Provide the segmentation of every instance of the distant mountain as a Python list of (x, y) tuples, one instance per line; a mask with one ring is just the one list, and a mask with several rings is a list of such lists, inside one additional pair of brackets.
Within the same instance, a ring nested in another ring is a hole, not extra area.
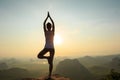
[(1, 64), (0, 62), (0, 70), (3, 70), (8, 68), (8, 65), (6, 63), (2, 62)]
[(102, 56), (98, 56), (94, 57), (88, 56), (78, 58), (78, 59), (82, 65), (83, 64), (85, 67), (90, 68), (88, 67), (99, 66), (105, 66), (103, 65), (107, 66), (106, 65), (108, 66), (108, 62), (109, 64), (111, 62), (113, 58), (118, 57), (120, 57), (120, 54), (116, 54), (114, 55), (110, 55)]
[(90, 67), (95, 65), (98, 64), (96, 60), (96, 58), (89, 56), (84, 56), (86, 57), (78, 58), (78, 59), (80, 62), (82, 64), (86, 67)]
[(120, 72), (120, 54), (116, 54), (114, 55), (110, 55), (102, 56), (98, 56), (92, 57), (94, 56), (90, 57), (92, 56), (87, 56), (78, 58), (79, 62), (83, 65), (93, 74), (96, 79), (98, 79), (99, 77), (99, 79), (104, 76), (108, 74), (111, 69), (114, 69), (118, 72)]
[(56, 68), (55, 74), (56, 73), (57, 73), (70, 78), (72, 80), (93, 80), (93, 75), (86, 69), (88, 68), (86, 68), (81, 64), (80, 63), (77, 59), (66, 59), (60, 62), (59, 63)]
[(13, 68), (5, 70), (0, 70), (0, 80), (20, 80), (25, 77), (28, 77), (30, 74), (27, 70), (19, 68)]
[(119, 71), (120, 73), (120, 57), (118, 56), (113, 58), (112, 58), (111, 62), (109, 64), (110, 67), (114, 69)]
[(89, 70), (92, 74), (97, 75), (103, 75), (108, 74), (108, 73), (110, 69), (109, 67), (99, 66), (94, 66), (90, 68), (89, 69)]

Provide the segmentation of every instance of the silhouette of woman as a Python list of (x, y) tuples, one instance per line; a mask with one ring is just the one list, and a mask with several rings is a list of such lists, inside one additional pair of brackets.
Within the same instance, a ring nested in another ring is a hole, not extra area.
[[(38, 54), (38, 58), (43, 59), (47, 59), (48, 61), (49, 67), (49, 71), (48, 80), (52, 78), (51, 77), (53, 66), (53, 60), (55, 51), (54, 48), (54, 42), (53, 44), (54, 38), (55, 26), (53, 21), (51, 17), (50, 16), (49, 11), (48, 14), (45, 20), (43, 25), (44, 27), (43, 26), (44, 30), (45, 38), (46, 41), (44, 49)], [(49, 17), (50, 19), (52, 23), (52, 24), (48, 22), (46, 25), (46, 22)], [(44, 56), (48, 51), (50, 54), (49, 56)]]

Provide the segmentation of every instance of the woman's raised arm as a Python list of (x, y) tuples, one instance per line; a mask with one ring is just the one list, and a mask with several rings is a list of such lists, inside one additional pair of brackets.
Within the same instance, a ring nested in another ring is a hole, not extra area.
[(48, 11), (48, 17), (49, 17), (51, 21), (53, 26), (51, 27), (53, 27), (52, 31), (55, 31), (55, 27), (54, 22), (49, 13)]
[(48, 18), (48, 14), (46, 18), (44, 21), (43, 26), (45, 32), (46, 30), (46, 22)]

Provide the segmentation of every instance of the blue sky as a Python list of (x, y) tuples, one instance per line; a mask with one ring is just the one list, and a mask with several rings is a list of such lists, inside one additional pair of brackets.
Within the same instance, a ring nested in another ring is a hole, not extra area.
[[(50, 11), (51, 16), (55, 22), (56, 30), (56, 34), (59, 34), (63, 40), (62, 44), (56, 46), (57, 52), (56, 56), (69, 56), (69, 53), (72, 57), (74, 52), (75, 54), (76, 52), (76, 56), (93, 55), (110, 54), (119, 53), (120, 51), (120, 4), (120, 0), (0, 0), (0, 36), (1, 42), (0, 53), (3, 57), (8, 56), (8, 57), (12, 56), (16, 56), (15, 57), (19, 54), (26, 54), (26, 56), (36, 56), (37, 52), (38, 52), (43, 48), (44, 44), (43, 23), (44, 20), (47, 14), (47, 11)], [(73, 50), (68, 50), (72, 48), (68, 46), (74, 46)], [(25, 57), (23, 56), (21, 55), (21, 57)]]

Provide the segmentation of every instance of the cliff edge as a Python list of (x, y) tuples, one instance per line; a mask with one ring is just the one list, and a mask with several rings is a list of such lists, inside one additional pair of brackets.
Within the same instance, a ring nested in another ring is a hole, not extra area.
[(25, 78), (21, 80), (70, 80), (70, 78), (64, 77), (57, 74), (53, 75), (52, 74), (52, 79), (47, 79), (47, 76), (42, 76), (39, 78)]

